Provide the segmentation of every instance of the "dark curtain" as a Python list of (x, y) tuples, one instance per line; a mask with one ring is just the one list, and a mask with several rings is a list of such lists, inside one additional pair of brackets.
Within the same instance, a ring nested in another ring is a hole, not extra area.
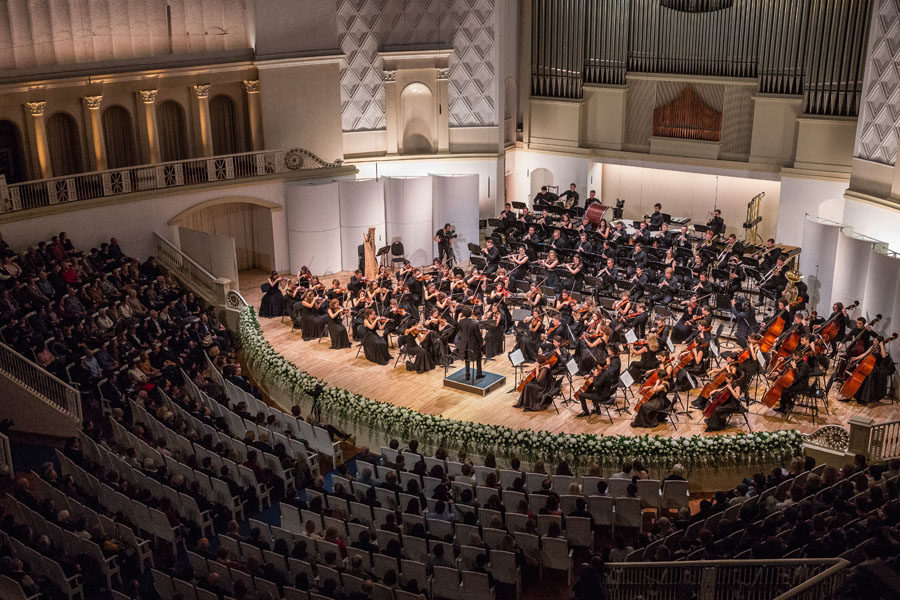
[(7, 183), (15, 183), (25, 180), (25, 173), (23, 161), (23, 150), (21, 144), (21, 139), (18, 128), (14, 123), (4, 120), (0, 120), (0, 174), (3, 174), (6, 178)]
[(235, 105), (232, 99), (225, 95), (217, 95), (210, 100), (210, 108), (211, 131), (213, 143), (213, 150), (215, 155), (223, 155), (232, 154), (244, 151), (243, 137), (239, 135)]
[(134, 166), (138, 163), (131, 117), (126, 109), (116, 104), (107, 108), (103, 113), (102, 122), (108, 168), (113, 169)]
[(75, 174), (83, 171), (82, 150), (77, 123), (71, 115), (63, 112), (57, 112), (47, 120), (46, 129), (51, 166), (53, 176), (59, 176)]
[(157, 107), (157, 124), (161, 158), (162, 162), (189, 159), (184, 112), (180, 105), (174, 101), (164, 101)]

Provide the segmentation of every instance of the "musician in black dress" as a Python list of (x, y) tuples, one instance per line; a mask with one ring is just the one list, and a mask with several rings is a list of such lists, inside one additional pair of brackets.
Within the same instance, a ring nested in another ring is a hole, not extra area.
[(566, 263), (562, 265), (570, 274), (573, 280), (572, 290), (578, 293), (582, 293), (584, 282), (584, 266), (581, 257), (577, 254), (573, 256), (573, 263)]
[(713, 392), (710, 397), (710, 404), (714, 408), (706, 407), (703, 413), (710, 415), (704, 419), (707, 425), (706, 432), (721, 431), (726, 428), (731, 415), (741, 411), (743, 407), (740, 400), (742, 387), (741, 383), (742, 377), (735, 364), (730, 363), (726, 366), (727, 372), (725, 384), (718, 390)]
[(484, 337), (484, 353), (486, 358), (491, 358), (503, 352), (504, 326), (504, 320), (499, 303), (491, 303), (480, 323), (485, 330)]
[(272, 271), (266, 282), (261, 286), (264, 294), (260, 304), (259, 317), (265, 318), (282, 317), (283, 309), (284, 296), (278, 285), (283, 278), (279, 276), (276, 271)]
[(516, 254), (509, 256), (509, 260), (516, 265), (509, 274), (510, 280), (524, 280), (528, 274), (528, 263), (530, 259), (526, 253), (526, 248), (524, 245), (520, 245)]
[(553, 384), (553, 379), (550, 372), (551, 370), (550, 357), (540, 353), (537, 358), (538, 365), (535, 367), (533, 379), (523, 385), (518, 401), (514, 406), (516, 408), (523, 408), (526, 412), (542, 410), (545, 406), (544, 397), (551, 389)]
[(330, 301), (327, 313), (328, 320), (325, 322), (330, 335), (332, 349), (339, 349), (348, 348), (351, 346), (346, 328), (341, 322), (344, 309), (341, 308), (339, 300), (335, 298)]
[(319, 314), (319, 308), (325, 300), (324, 297), (316, 297), (313, 291), (311, 290), (306, 292), (301, 302), (302, 310), (301, 324), (302, 334), (302, 340), (307, 341), (317, 339), (324, 334), (326, 326), (326, 317)]
[[(870, 354), (874, 357), (875, 363), (871, 373), (865, 378), (852, 398), (862, 405), (878, 402), (887, 395), (890, 376), (897, 370), (892, 358), (886, 348), (886, 339), (882, 336), (877, 336), (867, 352), (848, 362), (848, 372), (852, 372), (858, 365), (860, 361)], [(844, 400), (848, 399), (838, 398)]]
[(671, 388), (671, 382), (668, 373), (665, 369), (661, 368), (657, 370), (657, 381), (650, 390), (651, 395), (649, 399), (641, 404), (631, 424), (632, 427), (643, 428), (654, 428), (666, 421), (668, 409), (672, 406), (672, 402), (668, 399), (668, 394)]
[[(658, 368), (660, 363), (658, 356), (660, 348), (660, 342), (656, 335), (652, 334), (644, 341), (640, 340), (634, 344), (631, 351), (633, 356), (632, 360), (627, 369), (629, 373), (634, 381), (641, 381), (649, 372)], [(635, 356), (640, 358), (635, 359)]]
[(377, 317), (374, 309), (370, 308), (366, 310), (363, 325), (365, 329), (365, 336), (362, 343), (366, 359), (381, 365), (385, 365), (389, 363), (392, 358), (388, 350), (388, 344), (385, 338), (378, 334), (378, 330), (386, 322), (386, 317)]
[(412, 358), (406, 361), (406, 371), (414, 371), (419, 374), (432, 370), (435, 366), (432, 344), (432, 339), (435, 335), (433, 331), (425, 327), (417, 325), (413, 325), (405, 330), (403, 335), (405, 352)]

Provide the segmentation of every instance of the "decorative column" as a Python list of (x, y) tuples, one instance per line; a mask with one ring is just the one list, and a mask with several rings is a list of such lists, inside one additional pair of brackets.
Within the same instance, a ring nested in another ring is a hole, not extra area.
[(32, 118), (32, 130), (34, 138), (32, 141), (36, 150), (38, 162), (42, 179), (52, 177), (52, 172), (48, 148), (48, 144), (44, 120), (44, 113), (47, 102), (41, 101), (26, 102), (26, 107)]
[(202, 151), (203, 156), (209, 157), (213, 156), (214, 151), (211, 135), (211, 125), (209, 107), (209, 84), (192, 85), (193, 92), (197, 101), (198, 113)]
[(247, 97), (247, 102), (251, 140), (251, 149), (254, 151), (259, 151), (264, 149), (262, 134), (263, 136), (261, 117), (260, 84), (259, 80), (243, 80), (242, 85)]
[(83, 99), (84, 103), (88, 110), (89, 121), (91, 133), (91, 143), (93, 151), (94, 159), (97, 171), (103, 171), (107, 169), (107, 161), (105, 151), (105, 147), (100, 109), (102, 101), (102, 95), (84, 96)]
[(140, 90), (138, 93), (141, 101), (144, 107), (144, 128), (146, 132), (146, 138), (149, 162), (154, 164), (160, 162), (160, 152), (155, 103), (158, 91), (154, 89), (152, 90)]
[(437, 121), (437, 134), (438, 146), (437, 150), (440, 154), (449, 152), (449, 98), (448, 91), (450, 72), (449, 66), (436, 69), (439, 109)]
[(387, 154), (397, 154), (402, 133), (398, 131), (399, 111), (399, 101), (397, 97), (396, 81), (397, 71), (393, 69), (385, 69), (381, 73), (384, 92), (385, 104), (385, 113), (387, 125), (386, 130), (386, 146)]

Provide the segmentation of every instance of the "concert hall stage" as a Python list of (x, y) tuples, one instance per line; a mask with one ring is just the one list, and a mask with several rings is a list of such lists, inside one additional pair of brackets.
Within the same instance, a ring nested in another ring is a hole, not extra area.
[[(444, 386), (444, 369), (439, 367), (424, 374), (407, 371), (403, 364), (382, 366), (366, 361), (362, 354), (357, 357), (357, 342), (350, 349), (332, 350), (327, 336), (319, 341), (302, 342), (299, 331), (292, 332), (289, 318), (260, 319), (263, 334), (274, 349), (300, 368), (329, 383), (372, 398), (431, 414), (459, 420), (554, 432), (637, 435), (686, 436), (704, 433), (705, 426), (701, 412), (695, 410), (690, 420), (680, 416), (677, 429), (666, 423), (653, 429), (637, 429), (630, 426), (633, 415), (613, 413), (613, 425), (606, 419), (579, 419), (580, 406), (577, 402), (561, 408), (559, 414), (551, 408), (538, 412), (524, 412), (513, 407), (519, 398), (515, 392), (509, 393), (511, 383), (485, 397)], [(880, 421), (896, 418), (896, 412), (887, 400), (870, 407), (836, 401), (833, 391), (828, 406), (830, 414), (820, 413), (814, 426), (809, 416), (795, 415), (789, 421), (761, 404), (752, 404), (747, 417), (754, 432), (793, 429), (809, 434), (825, 424), (846, 425), (851, 416), (858, 414)], [(241, 292), (249, 303), (258, 309), (262, 294), (259, 287), (265, 280), (266, 274), (260, 271), (240, 272)], [(515, 382), (515, 371), (504, 353), (484, 362), (485, 370), (505, 377), (508, 382)], [(746, 432), (746, 427), (731, 426), (722, 433)], [(515, 344), (514, 335), (506, 337), (506, 351), (512, 350)], [(575, 376), (573, 393), (583, 385), (583, 378)], [(350, 272), (327, 276), (349, 281)], [(463, 367), (462, 361), (456, 361), (450, 368), (453, 372)], [(733, 418), (731, 423), (743, 425), (743, 419)], [(391, 348), (391, 355), (396, 357), (397, 348)], [(689, 399), (697, 398), (694, 390)], [(621, 391), (617, 398), (621, 404)]]
[(505, 376), (483, 370), (484, 377), (480, 379), (474, 379), (474, 370), (471, 371), (472, 379), (466, 380), (465, 376), (465, 368), (463, 367), (444, 378), (443, 386), (466, 392), (485, 396), (494, 390), (505, 385), (506, 381)]

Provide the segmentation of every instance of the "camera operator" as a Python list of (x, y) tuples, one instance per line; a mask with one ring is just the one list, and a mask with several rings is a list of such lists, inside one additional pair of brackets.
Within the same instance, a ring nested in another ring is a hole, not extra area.
[(452, 240), (458, 236), (450, 223), (446, 223), (443, 228), (437, 231), (433, 239), (438, 243), (439, 259), (443, 264), (446, 260), (453, 259)]

